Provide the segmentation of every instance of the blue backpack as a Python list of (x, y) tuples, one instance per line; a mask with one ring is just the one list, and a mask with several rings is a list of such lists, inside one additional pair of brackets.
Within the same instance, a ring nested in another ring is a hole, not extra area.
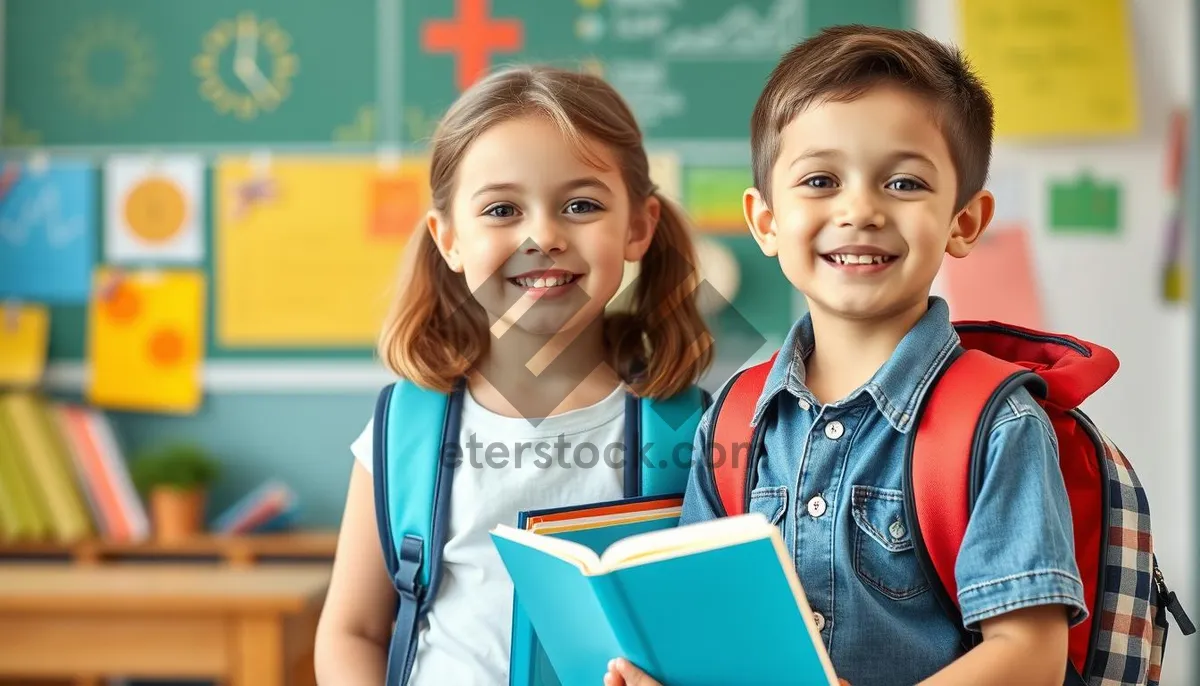
[[(465, 383), (460, 382), (450, 394), (425, 389), (405, 380), (384, 387), (378, 397), (374, 417), (373, 465), (376, 517), (384, 558), (398, 598), (395, 624), (389, 651), (386, 685), (406, 685), (415, 660), (418, 624), (437, 597), (443, 547), (446, 540), (454, 467), (461, 454), (457, 445)], [(679, 494), (685, 491), (692, 454), (679, 455), (676, 446), (691, 445), (701, 415), (711, 402), (711, 395), (696, 385), (675, 396), (664, 399), (639, 398), (631, 394), (626, 397), (624, 481), (626, 497)], [(438, 434), (428, 427), (442, 427)]]

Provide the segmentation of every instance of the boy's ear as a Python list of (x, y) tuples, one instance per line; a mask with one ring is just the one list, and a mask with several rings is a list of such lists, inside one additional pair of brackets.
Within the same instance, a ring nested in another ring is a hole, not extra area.
[(459, 272), (463, 271), (457, 250), (456, 236), (449, 223), (437, 211), (429, 211), (426, 216), (425, 221), (426, 226), (443, 258), (452, 271)]
[(749, 228), (764, 255), (773, 257), (777, 255), (777, 245), (776, 226), (772, 210), (758, 189), (752, 187), (744, 190), (743, 201), (744, 217)]
[(642, 206), (632, 213), (629, 232), (625, 246), (624, 257), (627, 262), (638, 262), (643, 258), (655, 236), (661, 215), (664, 210), (662, 202), (657, 194), (651, 194)]
[(953, 219), (950, 235), (945, 252), (956, 258), (966, 257), (977, 243), (992, 220), (995, 202), (994, 196), (986, 189), (980, 191), (972, 197)]

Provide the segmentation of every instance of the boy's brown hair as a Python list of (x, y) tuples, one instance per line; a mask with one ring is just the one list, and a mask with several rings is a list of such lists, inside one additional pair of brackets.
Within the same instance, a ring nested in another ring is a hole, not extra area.
[(770, 174), (780, 152), (780, 131), (809, 106), (827, 101), (852, 101), (880, 83), (899, 85), (929, 99), (934, 108), (957, 172), (956, 210), (960, 208), (985, 185), (990, 160), (994, 117), (992, 100), (981, 80), (973, 73), (961, 51), (918, 32), (857, 25), (830, 27), (788, 51), (773, 70), (750, 118), (754, 185), (770, 203)]
[[(639, 279), (616, 298), (627, 310), (606, 314), (603, 323), (609, 363), (639, 396), (671, 397), (697, 382), (712, 361), (711, 335), (699, 310), (697, 258), (683, 211), (653, 185), (641, 132), (628, 105), (608, 83), (589, 74), (542, 66), (512, 68), (491, 74), (466, 91), (447, 111), (432, 138), (430, 172), (432, 205), (448, 218), (458, 167), (468, 148), (484, 131), (501, 122), (524, 116), (542, 116), (552, 121), (587, 161), (599, 164), (586, 139), (610, 147), (616, 158), (631, 200), (635, 205), (655, 195), (662, 206), (652, 242), (642, 259)], [(487, 352), (491, 339), (486, 312), (472, 297), (463, 276), (448, 267), (423, 221), (409, 243), (400, 279), (400, 293), (386, 320), (377, 351), (390, 370), (422, 387), (447, 392)]]

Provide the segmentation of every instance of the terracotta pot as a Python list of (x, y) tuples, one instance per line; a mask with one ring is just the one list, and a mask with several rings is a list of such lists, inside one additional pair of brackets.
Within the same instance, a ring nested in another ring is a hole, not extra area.
[(154, 488), (151, 494), (151, 502), (152, 520), (156, 538), (163, 542), (180, 542), (194, 537), (203, 530), (206, 492), (200, 489), (182, 490), (166, 487)]

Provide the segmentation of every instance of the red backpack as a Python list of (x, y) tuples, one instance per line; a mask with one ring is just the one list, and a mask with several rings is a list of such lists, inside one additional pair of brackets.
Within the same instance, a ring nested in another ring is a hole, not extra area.
[[(1119, 363), (1111, 350), (1070, 337), (990, 322), (956, 322), (963, 350), (945, 366), (919, 414), (906, 457), (905, 511), (918, 559), (941, 605), (962, 630), (964, 646), (970, 648), (977, 639), (961, 628), (954, 569), (980, 482), (983, 445), (976, 430), (989, 425), (1003, 398), (1017, 386), (1026, 386), (1049, 416), (1058, 438), (1061, 468), (1073, 515), (1076, 556), (1091, 616), (1070, 631), (1068, 685), (1158, 684), (1168, 623), (1163, 610), (1171, 611), (1185, 636), (1196, 631), (1173, 592), (1168, 591), (1154, 555), (1147, 498), (1128, 460), (1078, 407), (1115, 374)], [(719, 500), (726, 516), (747, 512), (763, 434), (750, 423), (773, 361), (769, 360), (739, 372), (716, 402), (713, 437), (708, 455)], [(736, 456), (738, 446), (752, 446), (748, 460), (713, 458), (714, 445), (722, 456)]]

